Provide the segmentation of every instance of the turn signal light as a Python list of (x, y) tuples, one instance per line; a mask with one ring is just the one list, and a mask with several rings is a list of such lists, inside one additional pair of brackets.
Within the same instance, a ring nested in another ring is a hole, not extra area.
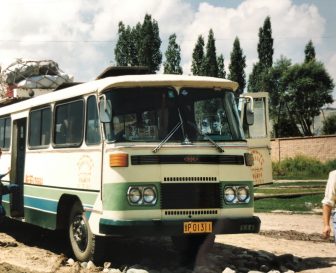
[(128, 154), (126, 153), (118, 153), (114, 154), (110, 154), (110, 167), (128, 167)]

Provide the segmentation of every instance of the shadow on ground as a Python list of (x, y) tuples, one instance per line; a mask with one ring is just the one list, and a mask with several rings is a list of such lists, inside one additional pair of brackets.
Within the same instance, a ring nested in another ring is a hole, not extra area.
[[(255, 270), (266, 272), (273, 269), (282, 272), (292, 270), (296, 272), (309, 269), (327, 268), (336, 264), (336, 257), (313, 257), (304, 259), (296, 257), (291, 254), (277, 255), (264, 251), (255, 251), (228, 245), (215, 243), (212, 248), (202, 247), (193, 261), (185, 259), (176, 251), (175, 251), (169, 238), (140, 238), (120, 239), (115, 238), (104, 240), (103, 254), (103, 260), (97, 265), (102, 266), (104, 261), (111, 261), (111, 267), (123, 270), (130, 267), (149, 270), (155, 270), (152, 272), (199, 272), (210, 273), (221, 272), (228, 267), (239, 272), (247, 272), (250, 270)], [(0, 242), (0, 252), (2, 247), (16, 247), (20, 244), (41, 248), (62, 256), (64, 259), (63, 264), (72, 256), (67, 238), (64, 232), (52, 231), (47, 230), (27, 224), (6, 219), (0, 227), (0, 232), (4, 232), (16, 240), (19, 244), (4, 242)], [(31, 272), (23, 268), (15, 267), (5, 263), (0, 264), (0, 272), (19, 273)]]

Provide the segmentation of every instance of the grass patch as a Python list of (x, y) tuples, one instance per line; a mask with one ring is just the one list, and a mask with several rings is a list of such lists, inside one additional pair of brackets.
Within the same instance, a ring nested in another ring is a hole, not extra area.
[(305, 187), (320, 188), (325, 188), (326, 184), (326, 181), (321, 182), (319, 181), (311, 181), (307, 182), (301, 181), (303, 182), (298, 182), (292, 181), (294, 182), (277, 182), (270, 184), (257, 187), (255, 187), (255, 189), (267, 187), (267, 188), (288, 187)]
[(273, 174), (273, 179), (295, 179), (299, 180), (310, 179), (327, 179), (330, 171), (336, 169), (336, 160), (331, 160), (324, 163), (316, 159), (305, 156), (300, 155), (293, 158), (288, 158), (283, 160), (279, 162), (272, 162)]
[(324, 194), (321, 194), (301, 196), (302, 197), (288, 198), (269, 198), (257, 200), (254, 202), (255, 212), (270, 212), (276, 210), (280, 210), (296, 212), (309, 212), (313, 209), (322, 207), (321, 201), (323, 198)]
[[(267, 197), (265, 198), (256, 199), (254, 204), (256, 212), (271, 212), (277, 210), (289, 211), (296, 212), (309, 212), (317, 208), (322, 208), (321, 202), (324, 196), (324, 193), (326, 182), (320, 182), (307, 181), (303, 182), (290, 182), (286, 183), (282, 182), (273, 183), (273, 184), (256, 187), (254, 189), (256, 196), (260, 194)], [(288, 195), (288, 196), (272, 197), (274, 195)], [(306, 195), (298, 196), (298, 194), (308, 194)], [(289, 196), (295, 194), (297, 196)]]
[(325, 190), (321, 188), (319, 188), (313, 190), (309, 188), (280, 188), (274, 189), (268, 188), (270, 189), (261, 189), (255, 190), (255, 193), (268, 194), (294, 194), (307, 193), (323, 191)]

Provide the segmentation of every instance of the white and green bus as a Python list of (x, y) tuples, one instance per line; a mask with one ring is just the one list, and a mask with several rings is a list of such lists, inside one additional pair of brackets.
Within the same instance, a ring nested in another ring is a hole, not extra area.
[(256, 233), (260, 228), (260, 220), (254, 214), (253, 182), (251, 169), (253, 158), (244, 135), (235, 101), (234, 91), (237, 87), (236, 83), (228, 80), (208, 77), (173, 75), (128, 75), (105, 78), (69, 87), (8, 105), (0, 107), (0, 146), (3, 150), (0, 172), (4, 172), (11, 166), (11, 173), (3, 179), (4, 184), (15, 183), (20, 187), (19, 191), (3, 197), (3, 203), (9, 217), (49, 229), (67, 229), (75, 258), (81, 261), (93, 259), (98, 250), (97, 238), (107, 236), (172, 236), (175, 241), (192, 242), (201, 242), (207, 234)]

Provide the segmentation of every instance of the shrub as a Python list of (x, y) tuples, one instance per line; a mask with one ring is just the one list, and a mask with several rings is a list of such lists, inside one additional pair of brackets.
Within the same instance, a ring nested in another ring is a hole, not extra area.
[(336, 114), (333, 114), (329, 116), (323, 121), (322, 134), (327, 135), (336, 134)]
[(273, 177), (277, 179), (325, 179), (328, 177), (328, 173), (332, 170), (336, 170), (336, 160), (328, 161), (324, 163), (316, 159), (306, 156), (300, 155), (293, 158), (287, 158), (279, 162), (272, 162), (273, 172)]

